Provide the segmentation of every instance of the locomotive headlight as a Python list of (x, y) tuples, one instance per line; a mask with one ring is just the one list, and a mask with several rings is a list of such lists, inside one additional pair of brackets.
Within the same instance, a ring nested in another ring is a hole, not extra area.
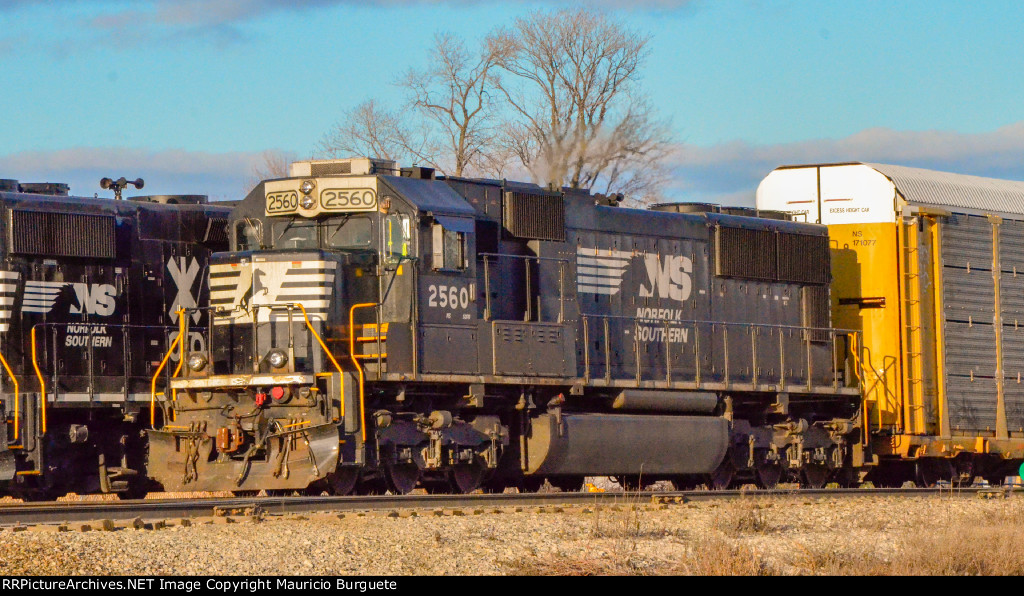
[(315, 198), (309, 195), (303, 195), (300, 201), (300, 206), (304, 209), (308, 210), (312, 209), (316, 206), (316, 202)]
[(305, 195), (310, 195), (314, 191), (316, 186), (314, 180), (304, 180), (300, 185), (300, 191)]
[(188, 367), (193, 371), (198, 372), (205, 368), (207, 364), (207, 359), (203, 354), (197, 353), (193, 353), (188, 356), (187, 363)]
[(288, 358), (284, 351), (276, 349), (271, 351), (267, 354), (266, 358), (271, 367), (276, 368), (282, 368), (288, 362)]

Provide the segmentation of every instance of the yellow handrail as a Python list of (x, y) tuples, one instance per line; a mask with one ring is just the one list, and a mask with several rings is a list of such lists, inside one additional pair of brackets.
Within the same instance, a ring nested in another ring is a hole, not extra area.
[(20, 399), (19, 394), (19, 385), (17, 379), (8, 364), (2, 353), (0, 353), (0, 361), (13, 382), (15, 406), (14, 411), (14, 440), (17, 441), (19, 436), (19, 403)]
[(355, 353), (355, 340), (354, 313), (356, 309), (362, 308), (377, 307), (378, 303), (361, 303), (352, 306), (350, 310), (349, 323), (349, 343), (350, 350), (349, 355), (358, 372), (359, 382), (360, 412), (360, 424), (362, 431), (362, 437), (364, 444), (366, 440), (365, 417), (365, 404), (364, 385), (365, 381), (363, 369)]
[(41, 431), (44, 435), (47, 429), (46, 420), (46, 405), (47, 399), (46, 394), (45, 381), (37, 362), (36, 337), (36, 332), (37, 326), (33, 326), (31, 332), (31, 349), (33, 366), (40, 384), (40, 393), (42, 397), (41, 402)]
[[(184, 335), (181, 330), (184, 326), (185, 309), (178, 309), (177, 313), (179, 317), (179, 334), (172, 343), (153, 376), (151, 383), (151, 401), (150, 405), (151, 423), (151, 428), (155, 429), (156, 384), (158, 379), (168, 360), (180, 343), (184, 341)], [(175, 377), (180, 371), (181, 365), (184, 359), (182, 350), (178, 368), (175, 373)]]
[(861, 389), (863, 429), (862, 434), (862, 444), (866, 446), (868, 444), (869, 424), (869, 415), (863, 380), (860, 374), (861, 363), (858, 352), (857, 332), (848, 334), (851, 340), (851, 353), (854, 359), (854, 373), (858, 381), (858, 387)]
[[(304, 307), (301, 303), (294, 304), (301, 310), (307, 327), (315, 338), (316, 338), (319, 344), (338, 372), (343, 375), (343, 371), (339, 364), (330, 351), (321, 337), (312, 325), (308, 317), (308, 315)], [(341, 407), (340, 416), (344, 418), (345, 412), (345, 404), (344, 395), (340, 401)]]

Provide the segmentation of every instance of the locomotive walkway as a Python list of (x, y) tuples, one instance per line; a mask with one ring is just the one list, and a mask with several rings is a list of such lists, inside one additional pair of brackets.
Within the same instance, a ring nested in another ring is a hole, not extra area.
[(1003, 497), (1024, 493), (1019, 487), (985, 487), (941, 488), (854, 489), (804, 489), (642, 492), (563, 492), (504, 494), (428, 495), (321, 496), (196, 498), (184, 499), (154, 499), (127, 501), (96, 501), (0, 504), (0, 528), (21, 529), (30, 525), (58, 525), (79, 522), (99, 522), (95, 529), (113, 529), (112, 523), (130, 521), (139, 524), (158, 524), (171, 520), (226, 517), (255, 517), (309, 513), (381, 512), (425, 511), (440, 515), (461, 515), (488, 512), (497, 508), (605, 505), (609, 506), (654, 505), (716, 500), (798, 498), (849, 498), (885, 496)]

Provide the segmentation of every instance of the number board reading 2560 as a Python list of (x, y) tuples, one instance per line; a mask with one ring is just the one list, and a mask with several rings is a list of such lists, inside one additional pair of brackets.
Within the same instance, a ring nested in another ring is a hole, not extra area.
[(271, 192), (266, 194), (266, 210), (268, 214), (273, 213), (283, 213), (292, 212), (296, 210), (298, 206), (298, 195), (296, 191), (283, 191), (279, 192)]
[(325, 189), (321, 191), (320, 196), (321, 207), (325, 210), (336, 211), (371, 211), (376, 209), (376, 192), (372, 189), (362, 188), (354, 189)]

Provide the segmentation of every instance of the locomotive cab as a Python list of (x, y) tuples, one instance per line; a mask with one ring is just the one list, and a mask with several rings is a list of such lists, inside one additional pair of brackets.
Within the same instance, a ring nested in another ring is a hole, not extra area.
[[(429, 258), (431, 271), (447, 283), (431, 285), (426, 301), (449, 304), (448, 317), (475, 317), (472, 279), (473, 211), (442, 182), (433, 181), (428, 170), (401, 177), (392, 162), (356, 159), (339, 175), (336, 162), (294, 164), (292, 178), (266, 181), (257, 186), (234, 212), (229, 225), (232, 251), (212, 256), (210, 267), (210, 342), (206, 353), (188, 353), (183, 377), (171, 382), (176, 394), (170, 419), (150, 435), (156, 478), (169, 490), (188, 487), (193, 490), (293, 490), (354, 481), (346, 466), (365, 466), (365, 375), (411, 371), (414, 360), (407, 347), (420, 259)], [(394, 463), (411, 466), (424, 456), (419, 451), (386, 449)], [(417, 432), (417, 423), (398, 420), (391, 425), (398, 434)], [(398, 340), (389, 342), (389, 328)]]

